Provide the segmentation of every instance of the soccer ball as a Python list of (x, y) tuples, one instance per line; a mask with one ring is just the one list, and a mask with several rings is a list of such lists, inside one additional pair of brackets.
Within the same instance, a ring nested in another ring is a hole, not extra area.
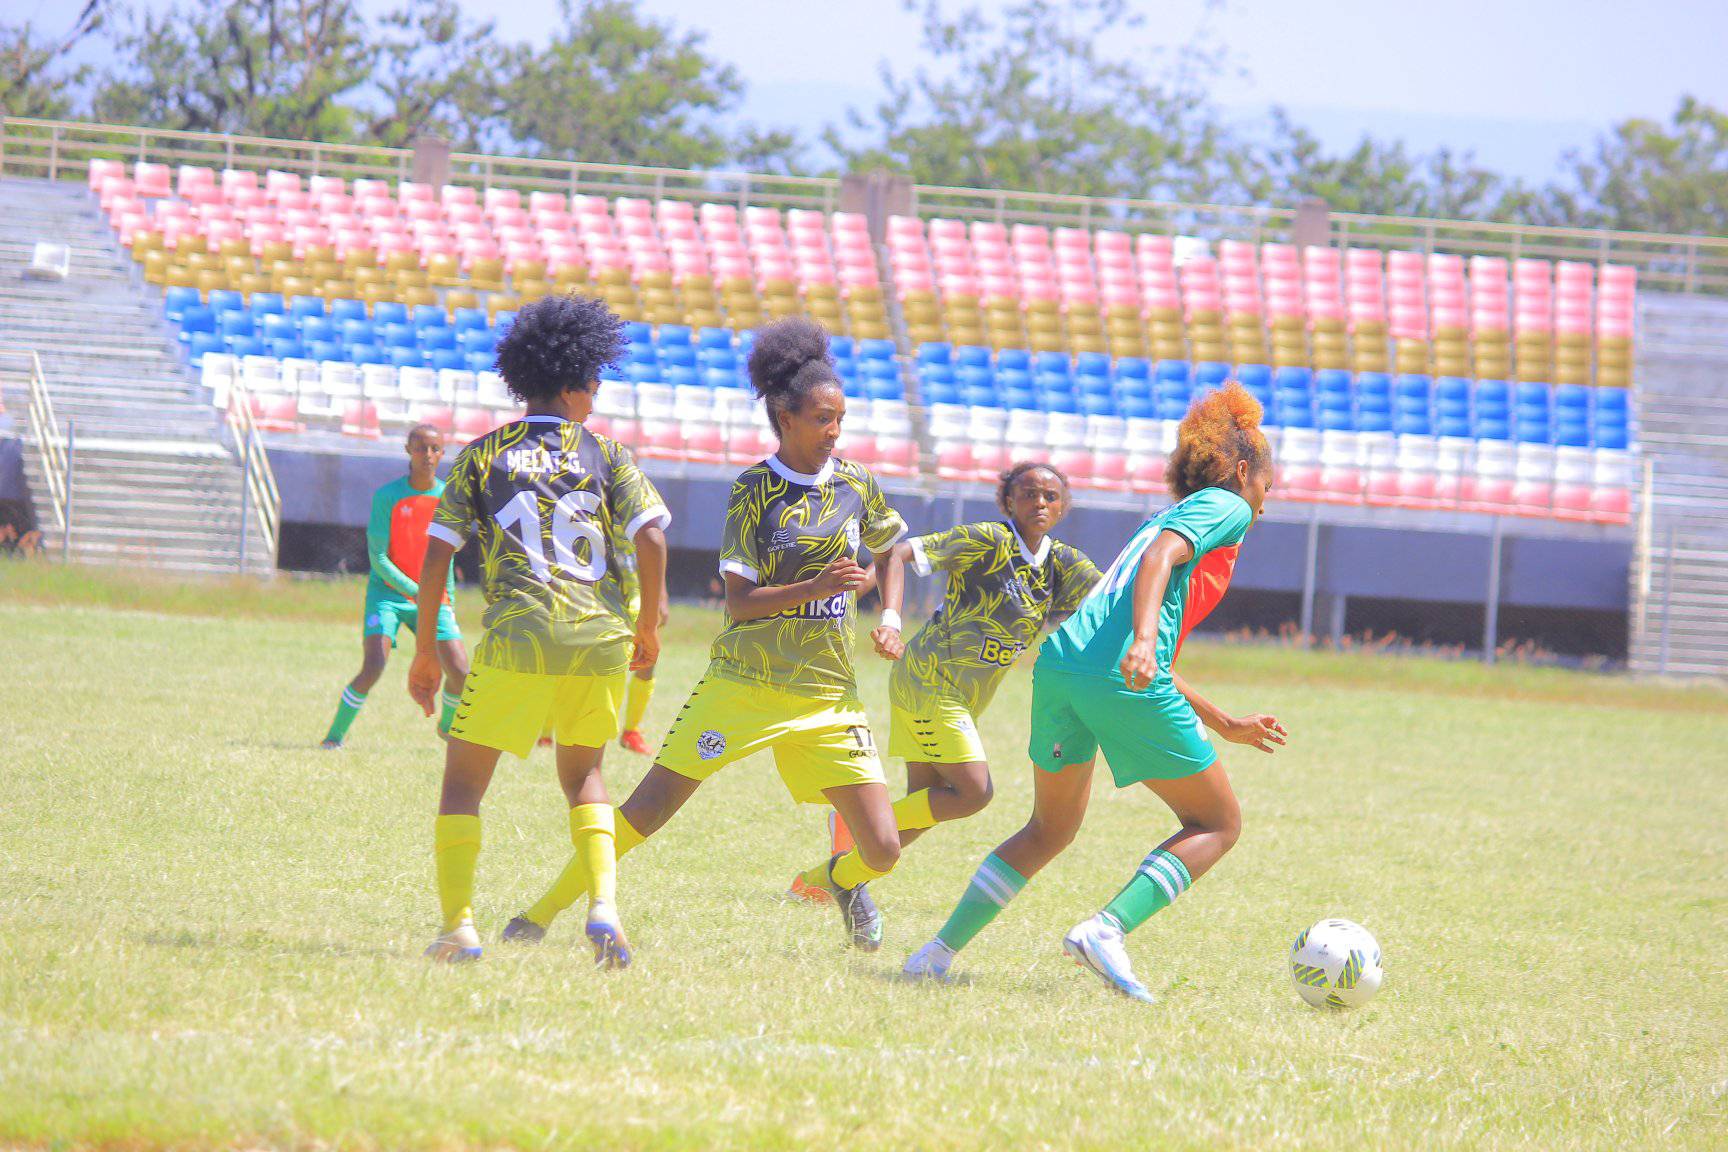
[(1372, 999), (1379, 989), (1383, 978), (1380, 946), (1368, 931), (1352, 921), (1334, 918), (1320, 921), (1298, 935), (1291, 948), (1290, 967), (1298, 995), (1312, 1007), (1338, 1009), (1361, 1007)]

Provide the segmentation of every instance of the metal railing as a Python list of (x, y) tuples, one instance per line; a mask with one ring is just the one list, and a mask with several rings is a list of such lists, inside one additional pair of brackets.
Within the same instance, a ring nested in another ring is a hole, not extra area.
[(239, 527), (238, 567), (243, 573), (247, 566), (250, 527), (255, 516), (269, 566), (274, 569), (279, 545), (281, 498), (253, 412), (251, 393), (237, 376), (229, 390), (225, 424), (233, 439), (242, 469), (241, 501)]
[(62, 433), (55, 415), (39, 355), (34, 350), (26, 352), (6, 352), (8, 356), (27, 357), (27, 422), (30, 435), (36, 446), (49, 507), (60, 536), (62, 557), (69, 555), (73, 515), (71, 464), (75, 449), (72, 426)]
[[(106, 158), (396, 180), (409, 179), (414, 163), (411, 149), (334, 144), (3, 116), (0, 120), (0, 175), (84, 180), (90, 159)], [(1329, 218), (1334, 245), (1627, 264), (1638, 270), (1642, 287), (1673, 292), (1728, 294), (1728, 238), (1334, 212)], [(452, 152), (451, 181), (472, 186), (725, 202), (829, 211), (840, 207), (839, 179), (691, 170)], [(1208, 204), (914, 185), (911, 208), (916, 215), (1234, 238), (1258, 242), (1289, 240), (1296, 215), (1292, 208)]]

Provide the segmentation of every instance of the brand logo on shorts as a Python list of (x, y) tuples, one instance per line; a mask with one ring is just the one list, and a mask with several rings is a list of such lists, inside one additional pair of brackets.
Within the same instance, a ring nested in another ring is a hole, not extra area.
[(856, 518), (848, 518), (844, 529), (848, 547), (856, 552), (860, 545), (860, 530)]
[(847, 727), (848, 734), (856, 746), (848, 751), (848, 757), (856, 759), (873, 758), (877, 755), (871, 731), (867, 726), (856, 725)]
[(723, 734), (716, 730), (710, 729), (703, 732), (697, 739), (696, 746), (699, 757), (704, 760), (710, 760), (724, 753), (727, 745), (726, 739)]

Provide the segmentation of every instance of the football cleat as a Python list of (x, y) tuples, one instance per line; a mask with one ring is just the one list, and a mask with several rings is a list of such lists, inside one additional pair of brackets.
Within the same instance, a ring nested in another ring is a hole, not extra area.
[(471, 919), (464, 919), (455, 928), (440, 935), (425, 951), (425, 957), (437, 962), (453, 963), (477, 960), (482, 956), (481, 941)]
[(514, 943), (537, 944), (544, 940), (547, 929), (529, 919), (524, 915), (516, 915), (505, 927), (501, 935), (501, 940)]
[(1148, 989), (1134, 976), (1131, 963), (1124, 945), (1125, 938), (1120, 929), (1099, 915), (1080, 923), (1065, 936), (1063, 943), (1064, 951), (1080, 966), (1096, 973), (1114, 990), (1134, 1000), (1151, 1003), (1156, 1000)]
[(926, 944), (910, 957), (903, 966), (902, 975), (908, 978), (938, 981), (947, 980), (949, 968), (956, 956), (955, 952), (939, 939)]
[(654, 751), (649, 745), (641, 732), (634, 729), (629, 729), (622, 732), (618, 739), (619, 744), (627, 750), (638, 755), (649, 757), (654, 756)]
[(597, 907), (591, 906), (585, 929), (586, 934), (595, 950), (595, 962), (597, 966), (610, 969), (623, 969), (629, 967), (633, 958), (632, 949), (613, 911), (604, 904)]
[(789, 889), (789, 895), (794, 899), (817, 905), (826, 905), (833, 902), (833, 895), (826, 887), (819, 885), (812, 885), (805, 880), (803, 873), (797, 873), (794, 878)]
[(881, 946), (882, 930), (880, 913), (868, 891), (868, 884), (860, 884), (850, 890), (841, 888), (833, 882), (832, 871), (841, 854), (837, 854), (830, 859), (828, 889), (843, 918), (850, 943), (862, 951), (874, 952)]

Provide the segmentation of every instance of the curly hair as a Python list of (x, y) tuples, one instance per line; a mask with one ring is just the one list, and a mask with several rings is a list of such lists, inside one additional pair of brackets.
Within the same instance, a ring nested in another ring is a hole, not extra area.
[(1206, 487), (1221, 487), (1234, 491), (1240, 486), (1236, 475), (1238, 462), (1248, 461), (1251, 473), (1272, 470), (1271, 449), (1260, 427), (1263, 413), (1261, 404), (1239, 382), (1232, 380), (1220, 389), (1197, 398), (1178, 428), (1178, 445), (1171, 454), (1167, 468), (1171, 492), (1178, 501)]
[(1008, 501), (1013, 485), (1023, 476), (1031, 472), (1041, 470), (1051, 473), (1058, 481), (1062, 490), (1061, 514), (1065, 514), (1071, 505), (1072, 499), (1069, 479), (1062, 470), (1051, 464), (1033, 461), (1020, 461), (999, 475), (999, 484), (996, 495), (997, 505), (1005, 516), (1011, 516)]
[(586, 390), (596, 384), (603, 369), (617, 363), (624, 354), (623, 322), (602, 300), (571, 295), (553, 295), (525, 304), (497, 344), (496, 365), (511, 395), (525, 404), (550, 402), (567, 390)]
[(829, 337), (821, 325), (807, 318), (795, 317), (771, 323), (759, 331), (748, 361), (748, 372), (754, 391), (764, 401), (771, 426), (779, 435), (781, 414), (798, 411), (812, 392), (824, 386), (840, 386), (829, 349)]

